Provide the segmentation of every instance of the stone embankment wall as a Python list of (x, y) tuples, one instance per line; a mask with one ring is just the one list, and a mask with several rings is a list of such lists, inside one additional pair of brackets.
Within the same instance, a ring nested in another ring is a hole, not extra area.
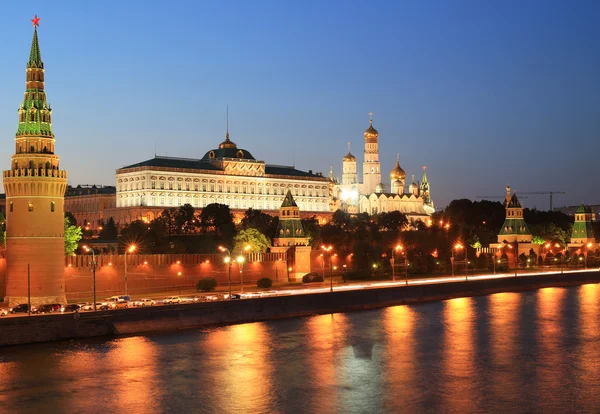
[(0, 318), (0, 346), (69, 339), (105, 336), (138, 334), (215, 325), (234, 324), (273, 319), (357, 310), (380, 307), (510, 291), (530, 290), (543, 287), (575, 285), (600, 282), (600, 272), (573, 273), (470, 281), (387, 288), (379, 288), (329, 293), (273, 297), (226, 302), (204, 303), (129, 309), (93, 313), (82, 313), (77, 320), (70, 314), (59, 314), (12, 318)]

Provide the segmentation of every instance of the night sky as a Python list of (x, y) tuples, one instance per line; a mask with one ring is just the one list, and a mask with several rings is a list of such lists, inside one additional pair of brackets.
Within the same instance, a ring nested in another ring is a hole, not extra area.
[[(68, 171), (70, 184), (115, 184), (114, 169), (159, 155), (200, 158), (224, 139), (228, 103), (230, 139), (262, 161), (326, 173), (331, 165), (340, 178), (341, 162), (350, 141), (362, 175), (363, 132), (368, 126), (368, 112), (374, 112), (374, 126), (378, 129), (383, 181), (389, 187), (389, 173), (398, 152), (409, 182), (413, 173), (420, 179), (425, 164), (435, 205), (442, 208), (454, 199), (503, 194), (506, 183), (518, 191), (566, 191), (567, 195), (554, 197), (555, 207), (581, 203), (600, 204), (598, 153), (600, 149), (600, 1), (590, 1), (360, 1), (125, 1), (58, 1), (2, 2), (0, 11), (0, 133), (4, 142), (0, 152), (1, 169), (8, 169), (18, 120), (17, 112), (25, 87), (25, 69), (32, 37), (31, 20), (36, 13), (40, 18), (40, 46), (46, 70), (46, 88), (53, 111), (53, 126), (62, 167)], [(529, 207), (548, 208), (547, 196), (523, 200)]]

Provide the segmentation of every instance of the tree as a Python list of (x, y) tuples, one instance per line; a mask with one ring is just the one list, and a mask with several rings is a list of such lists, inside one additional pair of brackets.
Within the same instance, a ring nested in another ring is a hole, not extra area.
[(130, 223), (123, 228), (121, 232), (121, 240), (127, 245), (133, 244), (138, 245), (144, 243), (147, 237), (148, 233), (148, 225), (141, 220), (135, 220)]
[[(234, 238), (234, 246), (233, 251), (237, 253), (248, 252), (266, 252), (271, 245), (270, 239), (256, 229), (252, 228), (241, 230)], [(244, 249), (248, 246), (250, 246), (249, 250)]]
[(190, 204), (184, 204), (175, 212), (174, 217), (174, 221), (177, 228), (177, 233), (187, 234), (194, 231), (197, 226), (197, 222), (195, 214), (195, 208)]
[(250, 208), (251, 209), (246, 210), (245, 214), (240, 223), (240, 228), (244, 229), (253, 228), (266, 235), (269, 237), (273, 236), (277, 229), (278, 221), (279, 223), (278, 217), (274, 217), (268, 214), (261, 211)]
[(6, 242), (6, 222), (4, 214), (0, 213), (0, 245), (5, 246)]
[(173, 208), (167, 208), (169, 209), (164, 209), (160, 215), (155, 221), (158, 221), (161, 225), (166, 231), (168, 236), (172, 236), (178, 234), (180, 230), (180, 228), (177, 223), (176, 218), (177, 213), (177, 209)]
[(398, 211), (393, 211), (389, 212), (383, 212), (379, 214), (377, 218), (377, 222), (381, 230), (388, 231), (393, 231), (397, 232), (401, 230), (408, 225), (408, 219), (402, 212)]
[(72, 225), (69, 218), (65, 216), (64, 221), (64, 239), (65, 255), (72, 255), (78, 247), (78, 243), (82, 237), (82, 232), (81, 227)]
[(226, 240), (231, 240), (235, 232), (235, 227), (232, 214), (228, 205), (213, 203), (203, 208), (199, 218), (200, 218), (200, 222), (203, 232), (208, 233), (212, 233)]
[(70, 212), (66, 212), (64, 213), (65, 217), (68, 217), (71, 224), (71, 225), (76, 226), (77, 226), (77, 221), (74, 215)]
[(113, 217), (109, 217), (108, 222), (107, 220), (106, 224), (102, 223), (102, 229), (99, 233), (99, 239), (104, 240), (116, 240), (118, 235), (118, 232), (116, 224)]

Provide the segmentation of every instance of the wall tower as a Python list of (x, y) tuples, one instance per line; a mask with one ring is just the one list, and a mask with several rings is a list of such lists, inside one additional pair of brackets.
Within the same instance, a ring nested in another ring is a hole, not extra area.
[[(6, 197), (7, 222), (6, 237), (7, 263), (7, 295), (10, 306), (20, 303), (27, 303), (29, 289), (32, 305), (47, 303), (65, 303), (64, 250), (64, 196), (67, 185), (67, 172), (59, 169), (59, 158), (55, 153), (55, 140), (51, 125), (51, 109), (47, 102), (44, 87), (44, 67), (41, 57), (37, 32), (40, 19), (36, 17), (32, 20), (34, 29), (29, 59), (26, 70), (26, 89), (23, 101), (19, 109), (19, 124), (15, 140), (15, 153), (11, 159), (11, 168), (2, 172)], [(28, 289), (28, 265), (30, 265), (30, 283)]]
[(376, 191), (377, 185), (381, 183), (380, 163), (378, 157), (378, 131), (373, 126), (372, 113), (370, 113), (370, 127), (364, 132), (365, 144), (363, 170), (363, 194), (368, 195)]

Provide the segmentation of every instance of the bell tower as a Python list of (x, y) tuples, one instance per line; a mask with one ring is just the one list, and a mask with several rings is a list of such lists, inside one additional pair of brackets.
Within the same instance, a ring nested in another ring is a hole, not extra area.
[(377, 187), (381, 182), (380, 163), (378, 157), (378, 131), (373, 126), (373, 121), (372, 117), (373, 113), (369, 113), (370, 119), (370, 127), (364, 132), (365, 144), (363, 168), (363, 189), (362, 193), (368, 196), (370, 194), (376, 192)]
[[(15, 152), (11, 159), (11, 168), (2, 172), (6, 197), (7, 225), (6, 229), (7, 295), (10, 306), (27, 302), (30, 294), (32, 305), (47, 303), (65, 303), (64, 250), (64, 196), (67, 185), (67, 172), (59, 169), (59, 158), (55, 153), (55, 140), (51, 125), (51, 107), (47, 104), (44, 82), (45, 71), (39, 47), (37, 29), (40, 19), (36, 16), (32, 21), (34, 30), (29, 59), (26, 70), (26, 90), (19, 111), (19, 122), (15, 140)], [(28, 284), (28, 266), (30, 266), (30, 281)]]

